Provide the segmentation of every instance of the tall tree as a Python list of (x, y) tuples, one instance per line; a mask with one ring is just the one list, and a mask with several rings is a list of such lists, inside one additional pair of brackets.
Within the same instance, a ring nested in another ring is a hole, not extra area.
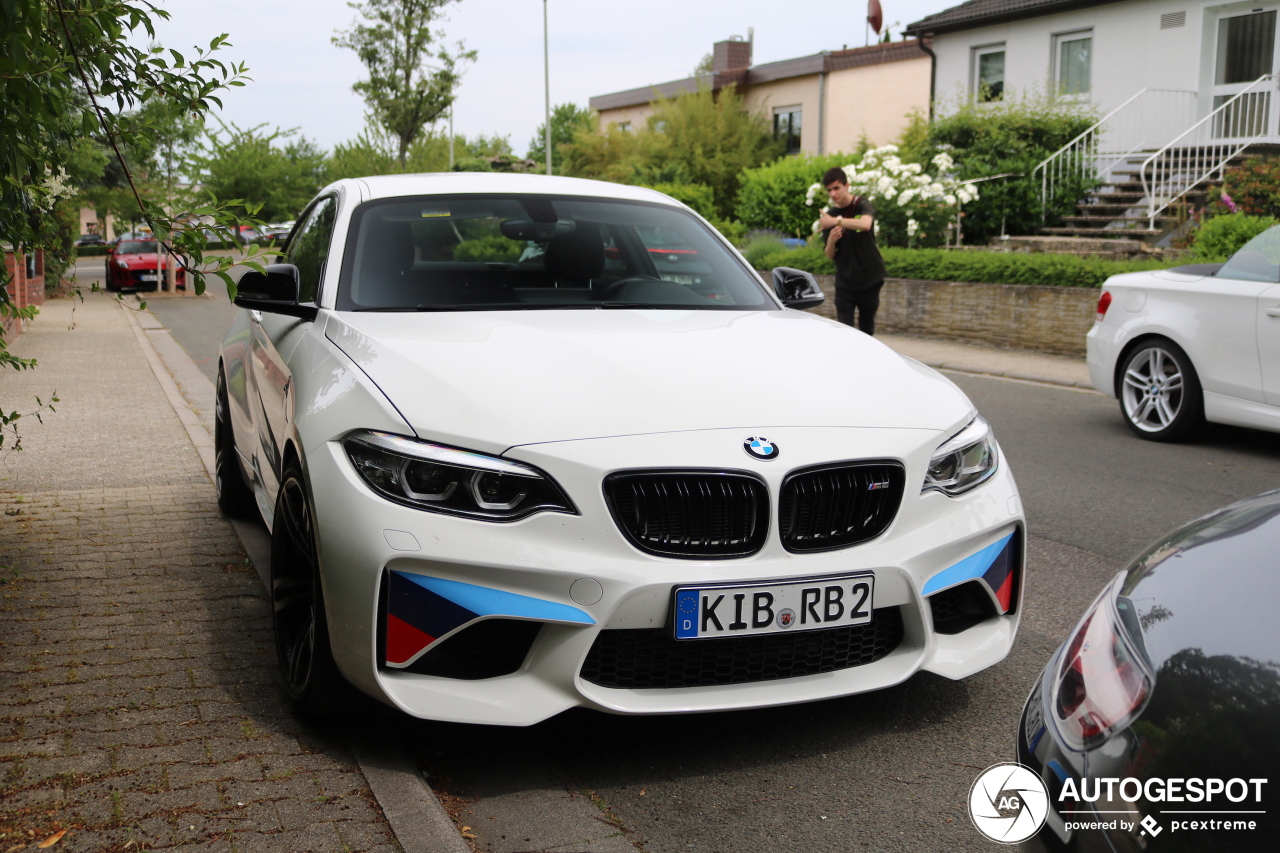
[[(559, 174), (563, 155), (559, 147), (573, 142), (575, 134), (580, 130), (589, 130), (595, 126), (596, 114), (589, 109), (581, 108), (571, 102), (555, 106), (551, 118), (551, 137), (553, 173)], [(540, 163), (545, 162), (545, 122), (538, 129), (530, 143), (527, 158)]]
[(593, 127), (577, 131), (572, 142), (561, 147), (566, 160), (562, 174), (637, 184), (681, 184), (708, 187), (712, 191), (716, 216), (724, 220), (732, 217), (743, 170), (767, 163), (782, 153), (770, 130), (766, 116), (745, 110), (742, 97), (731, 84), (715, 93), (704, 85), (696, 92), (682, 92), (672, 98), (660, 97), (653, 104), (654, 110), (643, 129), (624, 131), (613, 124), (602, 130)]
[(398, 161), (403, 165), (414, 142), (428, 125), (440, 119), (453, 103), (463, 68), (477, 57), (459, 40), (451, 50), (442, 44), (442, 33), (432, 30), (432, 25), (443, 17), (444, 8), (456, 0), (367, 0), (348, 4), (361, 15), (348, 30), (339, 32), (333, 40), (334, 45), (354, 50), (367, 69), (369, 77), (354, 84), (352, 89), (363, 97), (369, 110), (369, 119), (398, 140)]
[(291, 139), (295, 131), (268, 130), (262, 125), (246, 129), (230, 124), (223, 127), (220, 133), (208, 133), (201, 152), (192, 158), (193, 174), (206, 190), (221, 198), (243, 200), (237, 207), (257, 209), (260, 218), (270, 221), (292, 219), (298, 215), (321, 186), (324, 172), (324, 153), (305, 137)]

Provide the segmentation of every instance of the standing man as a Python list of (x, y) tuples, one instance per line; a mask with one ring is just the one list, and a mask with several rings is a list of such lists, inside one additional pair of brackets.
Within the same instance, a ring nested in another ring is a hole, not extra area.
[(857, 327), (866, 334), (873, 335), (880, 293), (886, 274), (885, 267), (874, 238), (874, 209), (869, 200), (851, 195), (846, 173), (841, 168), (832, 168), (825, 173), (822, 181), (833, 207), (820, 216), (819, 224), (823, 231), (825, 256), (835, 261), (836, 271), (835, 305), (838, 321), (850, 326), (855, 325), (855, 308), (857, 312)]

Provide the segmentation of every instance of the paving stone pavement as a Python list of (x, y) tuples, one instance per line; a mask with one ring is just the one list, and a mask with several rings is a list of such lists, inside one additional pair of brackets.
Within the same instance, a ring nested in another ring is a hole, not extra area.
[(13, 350), (41, 361), (35, 371), (0, 373), (0, 403), (12, 410), (55, 388), (63, 401), (44, 423), (24, 423), (23, 450), (0, 459), (0, 720), (0, 852), (27, 850), (62, 829), (68, 832), (51, 850), (119, 852), (180, 847), (212, 851), (399, 851), (352, 757), (334, 733), (309, 729), (296, 722), (278, 689), (265, 593), (228, 522), (217, 511), (212, 486), (158, 384), (121, 309), (104, 296), (90, 296), (72, 312), (71, 300), (50, 301)]

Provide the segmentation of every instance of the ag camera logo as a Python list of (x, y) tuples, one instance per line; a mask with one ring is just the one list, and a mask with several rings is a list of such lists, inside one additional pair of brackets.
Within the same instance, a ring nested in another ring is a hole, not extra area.
[(1036, 834), (1045, 822), (1049, 808), (1049, 797), (1045, 784), (1038, 774), (1023, 765), (1016, 763), (1000, 763), (987, 768), (974, 781), (969, 794), (969, 814), (976, 829), (990, 840), (1004, 844), (1015, 844), (1029, 839)]

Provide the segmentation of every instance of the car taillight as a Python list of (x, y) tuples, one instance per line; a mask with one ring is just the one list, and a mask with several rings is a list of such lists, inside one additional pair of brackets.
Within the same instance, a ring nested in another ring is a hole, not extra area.
[[(1068, 745), (1078, 749), (1090, 749), (1100, 744), (1127, 725), (1141, 710), (1150, 695), (1154, 678), (1143, 654), (1120, 619), (1117, 610), (1118, 581), (1108, 586), (1077, 627), (1062, 651), (1053, 688), (1052, 704), (1057, 718), (1059, 731)], [(1133, 606), (1123, 599), (1126, 606)]]
[(1102, 322), (1112, 301), (1112, 294), (1108, 291), (1103, 291), (1098, 302), (1096, 312), (1096, 322)]

